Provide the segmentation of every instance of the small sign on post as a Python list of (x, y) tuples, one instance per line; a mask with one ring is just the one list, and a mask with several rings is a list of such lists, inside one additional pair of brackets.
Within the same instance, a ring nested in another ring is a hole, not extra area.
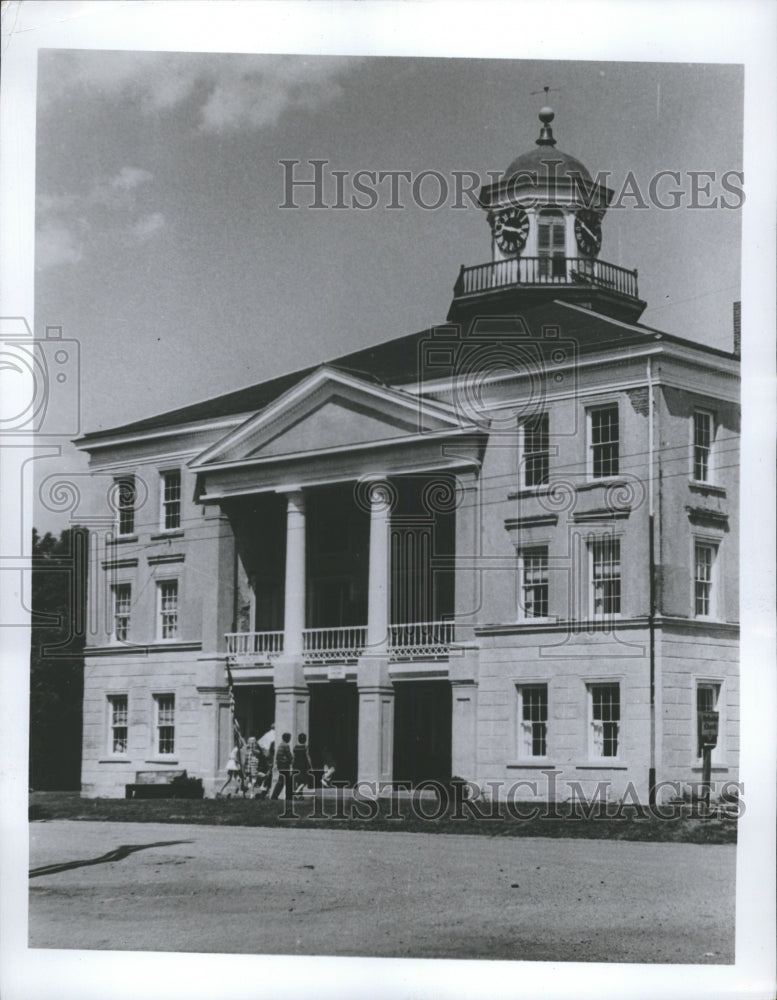
[(715, 711), (703, 711), (699, 713), (699, 723), (700, 741), (703, 747), (705, 746), (716, 747), (718, 739), (718, 729), (719, 713)]
[(707, 807), (710, 802), (711, 762), (711, 751), (717, 745), (718, 737), (718, 731), (719, 713), (715, 711), (703, 711), (698, 713), (700, 741), (702, 748), (702, 797)]

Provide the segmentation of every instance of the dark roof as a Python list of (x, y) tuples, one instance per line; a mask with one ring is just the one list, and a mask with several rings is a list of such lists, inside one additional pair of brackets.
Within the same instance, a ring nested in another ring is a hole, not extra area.
[[(464, 356), (454, 352), (461, 345), (481, 351), (492, 336), (495, 343), (513, 336), (525, 337), (524, 329), (528, 329), (531, 343), (539, 347), (542, 357), (549, 355), (557, 342), (542, 336), (543, 326), (558, 326), (563, 341), (575, 340), (578, 355), (589, 354), (608, 347), (623, 347), (659, 341), (680, 344), (717, 357), (732, 359), (738, 357), (732, 353), (681, 338), (638, 323), (621, 322), (600, 313), (554, 299), (520, 311), (524, 326), (518, 320), (518, 315), (479, 320), (477, 341), (462, 338), (454, 324), (444, 324), (353, 352), (325, 363), (368, 380), (394, 385), (451, 377)], [(76, 442), (88, 447), (89, 443), (113, 435), (141, 431), (259, 411), (321, 366), (313, 365), (233, 392), (120, 426), (85, 434)]]
[(593, 181), (588, 170), (578, 159), (560, 150), (543, 146), (534, 148), (516, 157), (507, 168), (504, 175), (504, 179), (508, 179), (519, 173), (537, 174), (540, 181), (549, 177), (563, 178), (572, 176), (581, 177), (589, 183)]

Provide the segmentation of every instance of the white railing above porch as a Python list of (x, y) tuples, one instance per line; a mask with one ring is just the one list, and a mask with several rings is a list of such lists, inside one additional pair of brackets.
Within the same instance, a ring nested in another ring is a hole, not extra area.
[(436, 621), (393, 624), (389, 625), (389, 658), (393, 660), (447, 656), (455, 637), (455, 623), (451, 621)]
[[(388, 655), (391, 660), (438, 657), (447, 657), (455, 638), (455, 623), (451, 621), (396, 623), (389, 625)], [(303, 630), (303, 660), (308, 663), (354, 663), (367, 649), (367, 626), (339, 626)], [(234, 663), (270, 664), (283, 653), (283, 631), (226, 633), (227, 657)]]
[(248, 632), (226, 633), (227, 657), (234, 662), (268, 663), (282, 654), (284, 633), (280, 631)]
[(363, 653), (366, 646), (367, 626), (338, 626), (340, 627), (308, 629), (303, 630), (303, 658), (309, 663), (342, 662), (354, 661)]

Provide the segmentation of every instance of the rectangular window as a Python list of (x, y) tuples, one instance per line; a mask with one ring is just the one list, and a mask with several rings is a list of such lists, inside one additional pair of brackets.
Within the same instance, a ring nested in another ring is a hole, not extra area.
[(590, 754), (592, 758), (613, 758), (618, 757), (620, 714), (620, 699), (619, 684), (594, 684), (589, 686), (591, 734)]
[(175, 694), (161, 694), (154, 696), (156, 707), (156, 752), (160, 755), (172, 755), (175, 751)]
[(172, 470), (162, 474), (162, 501), (161, 526), (163, 530), (174, 530), (179, 528), (181, 524), (181, 475), (180, 470)]
[(522, 453), (524, 486), (530, 487), (548, 484), (549, 474), (549, 414), (541, 414), (526, 420), (522, 424)]
[(707, 411), (695, 410), (693, 417), (693, 479), (700, 482), (709, 482), (711, 475), (711, 454), (713, 438), (713, 414)]
[(606, 536), (595, 540), (590, 543), (591, 559), (591, 611), (594, 618), (617, 615), (621, 613), (621, 585), (620, 540)]
[[(701, 735), (701, 721), (698, 713), (710, 711), (719, 711), (719, 705), (721, 686), (719, 682), (705, 682), (697, 682), (696, 697), (696, 757), (701, 759), (703, 745)], [(718, 757), (717, 751), (720, 744), (720, 729), (719, 729), (717, 746), (713, 753), (713, 759)]]
[(131, 598), (131, 583), (124, 583), (113, 586), (114, 616), (114, 639), (121, 642), (128, 641), (130, 622)]
[(159, 621), (158, 634), (161, 639), (172, 639), (178, 637), (178, 580), (169, 580), (158, 582), (158, 609)]
[(546, 684), (530, 685), (518, 688), (519, 698), (519, 756), (523, 758), (547, 756), (548, 689)]
[(589, 411), (590, 475), (595, 479), (609, 477), (617, 475), (619, 471), (619, 416), (617, 404)]
[(711, 617), (715, 614), (713, 584), (713, 575), (716, 552), (716, 547), (711, 543), (696, 542), (694, 548), (694, 612), (696, 617)]
[(108, 697), (109, 721), (109, 754), (126, 754), (128, 746), (128, 695), (112, 695)]
[(524, 618), (547, 618), (549, 611), (548, 553), (547, 545), (530, 549), (523, 550), (520, 555), (520, 573), (521, 577), (520, 592), (520, 615)]
[(118, 535), (133, 535), (135, 528), (135, 517), (136, 489), (134, 475), (115, 480), (117, 495), (118, 519)]

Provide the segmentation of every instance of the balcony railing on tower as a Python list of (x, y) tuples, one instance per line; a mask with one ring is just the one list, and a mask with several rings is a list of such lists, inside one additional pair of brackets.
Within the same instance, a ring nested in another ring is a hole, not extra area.
[(571, 258), (559, 256), (540, 257), (522, 257), (490, 262), (470, 267), (462, 267), (454, 288), (454, 294), (456, 298), (512, 287), (535, 287), (556, 286), (591, 287), (611, 291), (638, 299), (637, 270), (632, 271), (604, 261), (585, 258)]
[[(451, 621), (397, 623), (389, 625), (388, 656), (392, 661), (419, 658), (446, 658), (455, 640), (455, 623)], [(304, 629), (302, 659), (308, 664), (353, 663), (367, 651), (367, 626), (340, 626), (332, 628)], [(226, 633), (227, 657), (232, 664), (269, 665), (283, 653), (283, 631)]]

